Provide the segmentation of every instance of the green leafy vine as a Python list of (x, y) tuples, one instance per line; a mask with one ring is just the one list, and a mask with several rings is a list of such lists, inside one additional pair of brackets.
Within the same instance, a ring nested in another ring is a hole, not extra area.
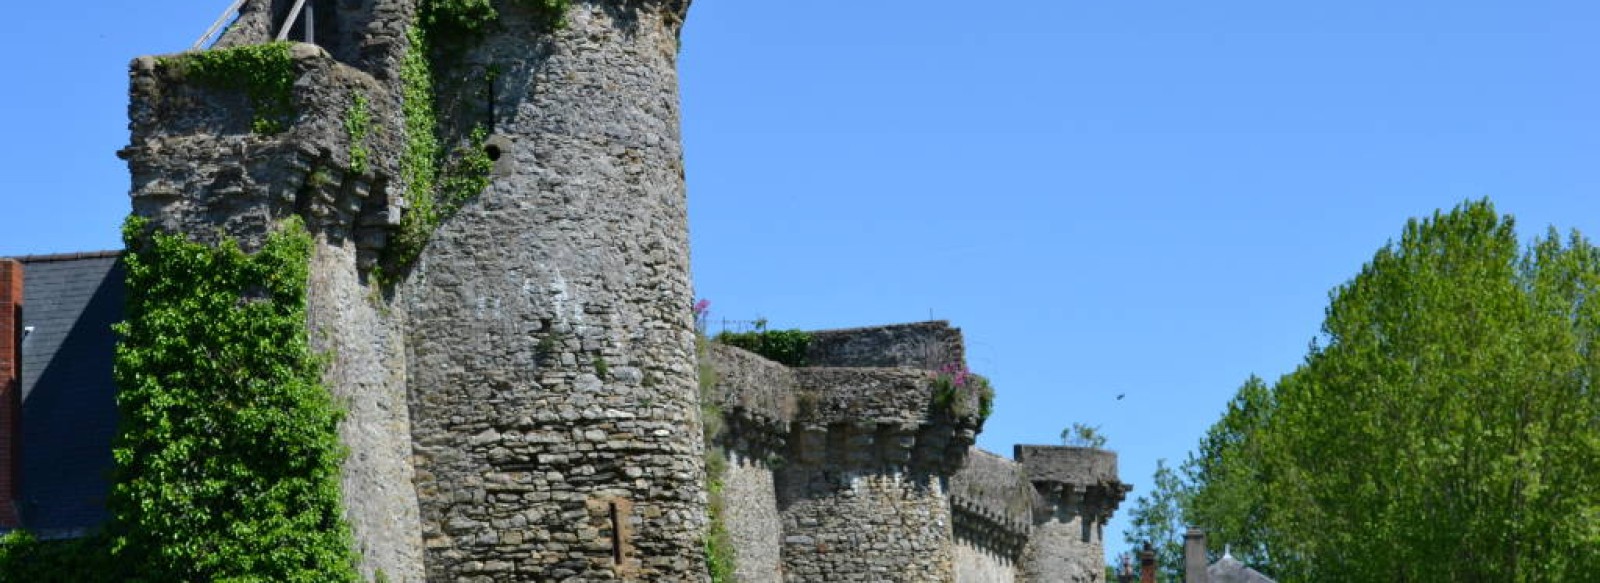
[(107, 528), (112, 560), (131, 581), (357, 581), (351, 535), (340, 514), (339, 472), (343, 451), (336, 430), (341, 414), (321, 382), (324, 360), (310, 348), (306, 325), (307, 282), (312, 240), (297, 218), (289, 220), (252, 255), (230, 240), (214, 246), (191, 242), (180, 235), (149, 231), (143, 219), (130, 218), (124, 228), (128, 293), (127, 320), (116, 327), (121, 337), (114, 362), (122, 424), (113, 450), (115, 473), (108, 505), (112, 518)]
[(357, 92), (352, 94), (352, 102), (347, 110), (345, 118), (345, 129), (350, 143), (349, 158), (350, 170), (358, 174), (364, 174), (367, 170), (370, 157), (370, 147), (368, 143), (372, 123), (368, 98), (364, 93)]

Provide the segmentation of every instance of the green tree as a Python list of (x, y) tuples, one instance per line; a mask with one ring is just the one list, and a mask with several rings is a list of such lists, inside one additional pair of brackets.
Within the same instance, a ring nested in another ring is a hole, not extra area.
[(1108, 441), (1108, 437), (1102, 432), (1099, 426), (1092, 426), (1078, 422), (1074, 422), (1071, 427), (1062, 430), (1060, 437), (1063, 445), (1077, 447), (1095, 448), (1097, 449), (1104, 448)]
[(1260, 378), (1252, 375), (1238, 390), (1221, 417), (1208, 431), (1183, 468), (1193, 491), (1183, 513), (1186, 522), (1206, 529), (1213, 560), (1220, 557), (1220, 549), (1230, 548), (1235, 558), (1269, 575), (1273, 573), (1270, 541), (1266, 527), (1266, 503), (1261, 486), (1266, 481), (1258, 434), (1268, 417), (1272, 406), (1271, 388)]
[(1135, 549), (1142, 548), (1143, 543), (1148, 541), (1155, 550), (1159, 578), (1168, 581), (1181, 581), (1183, 576), (1183, 537), (1186, 530), (1183, 511), (1191, 494), (1189, 487), (1178, 472), (1159, 459), (1152, 480), (1153, 486), (1149, 495), (1137, 497), (1130, 514), (1130, 528), (1124, 532), (1124, 541)]
[(1577, 233), (1564, 240), (1553, 231), (1524, 251), (1519, 244), (1511, 217), (1500, 215), (1484, 200), (1408, 223), (1399, 242), (1385, 245), (1354, 279), (1334, 290), (1323, 327), (1325, 346), (1314, 345), (1303, 366), (1280, 381), (1271, 395), (1275, 402), (1255, 444), (1223, 458), (1260, 456), (1257, 479), (1263, 481), (1264, 513), (1276, 555), (1298, 559), (1283, 566), (1286, 580), (1413, 581), (1584, 581), (1596, 574), (1600, 545), (1600, 404), (1594, 385), (1600, 359), (1594, 340), (1600, 324), (1600, 253)]

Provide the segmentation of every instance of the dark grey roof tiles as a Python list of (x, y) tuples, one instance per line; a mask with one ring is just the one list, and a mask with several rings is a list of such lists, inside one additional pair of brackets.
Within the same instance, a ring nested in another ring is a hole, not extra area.
[(32, 328), (23, 341), (22, 391), (23, 399), (19, 506), (25, 528), (40, 533), (83, 530), (98, 526), (106, 520), (105, 500), (111, 466), (111, 441), (116, 428), (115, 388), (111, 368), (116, 338), (110, 326), (121, 319), (124, 309), (123, 270), (114, 251), (16, 258), (24, 263), (23, 327)]

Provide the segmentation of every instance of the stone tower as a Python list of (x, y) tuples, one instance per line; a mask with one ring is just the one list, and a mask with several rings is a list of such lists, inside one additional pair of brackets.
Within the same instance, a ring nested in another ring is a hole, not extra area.
[[(230, 237), (251, 251), (284, 219), (302, 217), (315, 240), (308, 300), (310, 338), (330, 359), (324, 383), (348, 411), (339, 433), (350, 452), (340, 481), (364, 576), (392, 581), (703, 581), (706, 489), (697, 390), (676, 68), (677, 39), (688, 0), (574, 0), (554, 28), (545, 2), (494, 0), (499, 18), (434, 66), (439, 128), (447, 146), (483, 147), (493, 164), (487, 187), (436, 228), (415, 258), (397, 266), (383, 260), (418, 193), (406, 185), (407, 123), (403, 69), (419, 16), (419, 0), (309, 0), (315, 45), (298, 43), (287, 49), (292, 78), (277, 107), (258, 88), (198, 77), (177, 58), (140, 58), (132, 66), (130, 164), (134, 213), (157, 227), (209, 243)], [(307, 39), (304, 20), (290, 20), (295, 0), (249, 0), (217, 47), (265, 44), (287, 27), (293, 39)], [(352, 130), (352, 103), (363, 103), (371, 128)], [(260, 132), (260, 120), (273, 116), (279, 131)], [(465, 139), (476, 127), (488, 131), (486, 141)]]
[(688, 262), (687, 224), (675, 62), (684, 1), (575, 1), (564, 28), (546, 34), (540, 16), (514, 2), (502, 2), (499, 25), (440, 76), (487, 80), (445, 97), (486, 120), (497, 166), (488, 189), (442, 226), (420, 258), (403, 291), (411, 338), (408, 375), (429, 580), (565, 580), (701, 580), (705, 503)]

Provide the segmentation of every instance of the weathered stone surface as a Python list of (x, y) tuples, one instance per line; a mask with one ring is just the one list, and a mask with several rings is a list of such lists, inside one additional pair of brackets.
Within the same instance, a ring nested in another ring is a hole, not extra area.
[(1111, 451), (1093, 448), (1054, 446), (1017, 445), (1014, 449), (1014, 458), (1028, 469), (1028, 478), (1035, 482), (1050, 482), (1066, 484), (1091, 485), (1106, 483), (1120, 483), (1117, 465), (1117, 455)]
[(954, 549), (955, 565), (955, 573), (954, 582), (959, 583), (1014, 583), (1019, 581), (1014, 557), (999, 553), (958, 536)]
[(784, 580), (781, 556), (783, 534), (772, 467), (763, 459), (753, 459), (736, 451), (729, 454), (729, 467), (723, 478), (724, 522), (735, 545), (736, 580), (745, 583), (776, 582)]
[[(491, 133), (510, 137), (509, 169), (437, 231), (403, 288), (411, 331), (409, 382), (429, 580), (700, 581), (704, 576), (705, 488), (697, 388), (675, 61), (679, 16), (677, 3), (598, 1), (574, 3), (564, 29), (548, 33), (534, 14), (517, 4), (500, 5), (500, 22), (453, 67), (435, 73), (446, 79), (480, 79), (490, 67), (501, 71), (491, 91), (474, 83), (444, 97), (488, 117), (447, 117), (446, 123), (488, 122)], [(626, 502), (594, 511), (596, 498)], [(491, 92), (489, 103), (470, 101)]]
[(1016, 457), (1045, 501), (1045, 506), (1035, 512), (1035, 530), (1027, 545), (1021, 565), (1025, 580), (1038, 583), (1099, 582), (1104, 580), (1103, 528), (1131, 487), (1121, 482), (1116, 472), (1116, 454), (1101, 449), (1070, 447), (1017, 445), (1015, 451)]
[(928, 370), (937, 370), (947, 365), (965, 363), (964, 344), (960, 330), (949, 326), (944, 320), (904, 324), (832, 330), (814, 331), (806, 356), (808, 366), (829, 367), (907, 367)]

